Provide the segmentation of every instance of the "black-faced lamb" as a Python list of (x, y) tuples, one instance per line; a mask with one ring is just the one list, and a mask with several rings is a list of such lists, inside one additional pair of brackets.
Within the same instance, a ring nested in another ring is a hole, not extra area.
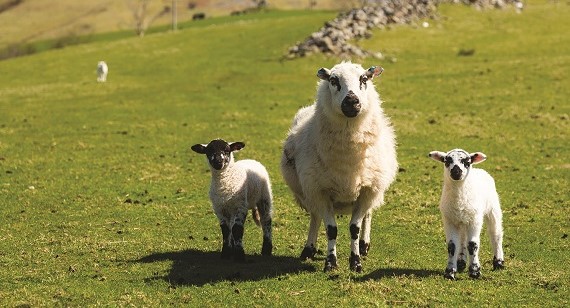
[(472, 167), (472, 165), (480, 163), (486, 160), (486, 155), (480, 152), (469, 153), (461, 149), (455, 149), (446, 153), (438, 151), (429, 152), (429, 157), (444, 164), (443, 186), (440, 205), (447, 245), (448, 257), (447, 265), (444, 276), (449, 279), (455, 279), (456, 273), (465, 269), (467, 254), (469, 254), (469, 276), (473, 278), (479, 278), (481, 274), (481, 267), (478, 255), (480, 246), (480, 236), (484, 220), (487, 225), (488, 233), (494, 254), (493, 266), (495, 270), (504, 268), (504, 261), (502, 245), (503, 234), (502, 221), (502, 214), (498, 194), (495, 187), (494, 179), (484, 170)]
[(396, 158), (395, 135), (392, 125), (382, 110), (380, 98), (371, 80), (384, 70), (376, 65), (366, 70), (360, 65), (344, 61), (331, 69), (321, 68), (316, 75), (321, 79), (318, 84), (315, 104), (298, 110), (283, 146), (281, 169), (284, 178), (301, 207), (310, 213), (310, 223), (307, 241), (301, 255), (302, 259), (313, 258), (317, 250), (317, 236), (320, 223), (324, 220), (328, 242), (328, 249), (324, 270), (328, 271), (337, 268), (337, 252), (336, 248), (337, 230), (335, 214), (351, 214), (350, 226), (351, 248), (349, 267), (352, 271), (362, 272), (361, 255), (367, 254), (370, 243), (371, 211), (384, 203), (384, 194), (396, 176), (398, 166)]
[(206, 155), (212, 176), (209, 194), (214, 211), (219, 220), (223, 238), (223, 242), (221, 256), (225, 259), (233, 257), (237, 261), (242, 261), (246, 258), (243, 246), (244, 225), (248, 210), (252, 209), (252, 215), (257, 225), (261, 225), (263, 233), (262, 255), (269, 257), (272, 253), (272, 196), (270, 180), (268, 173), (262, 164), (254, 160), (244, 160), (234, 161), (233, 153), (245, 147), (244, 142), (235, 142), (229, 143), (221, 139), (216, 139), (207, 144), (195, 144), (190, 148), (197, 153)]

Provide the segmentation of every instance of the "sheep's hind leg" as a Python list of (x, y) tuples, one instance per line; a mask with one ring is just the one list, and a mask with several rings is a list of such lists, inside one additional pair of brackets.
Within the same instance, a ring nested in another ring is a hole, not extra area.
[(349, 260), (349, 264), (350, 270), (359, 273), (362, 271), (362, 267), (360, 255), (359, 240), (359, 235), (363, 220), (368, 213), (368, 212), (360, 209), (360, 207), (356, 207), (353, 212), (350, 224), (351, 244), (351, 254)]
[(314, 214), (310, 214), (310, 223), (307, 241), (303, 250), (300, 256), (301, 260), (314, 259), (315, 255), (317, 252), (317, 248), (316, 241), (317, 243), (318, 230), (321, 222), (321, 218)]
[(504, 269), (504, 260), (502, 244), (503, 237), (502, 218), (502, 214), (500, 210), (492, 212), (488, 216), (487, 227), (492, 249), (494, 253), (493, 262), (493, 270), (499, 270)]
[(271, 256), (273, 247), (272, 242), (272, 227), (271, 206), (271, 202), (266, 200), (261, 200), (263, 201), (258, 202), (257, 207), (259, 211), (261, 218), (260, 216), (261, 225), (263, 233), (263, 241), (261, 254), (264, 256)]

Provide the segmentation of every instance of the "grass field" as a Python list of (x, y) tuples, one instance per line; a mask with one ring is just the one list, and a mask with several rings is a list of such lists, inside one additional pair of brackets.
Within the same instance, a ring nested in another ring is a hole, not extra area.
[[(348, 271), (349, 240), (348, 217), (339, 218), (339, 271), (322, 273), (324, 255), (312, 263), (297, 260), (305, 240), (309, 217), (295, 205), (278, 169), (281, 145), (296, 109), (313, 102), (317, 68), (334, 65), (338, 60), (321, 56), (281, 62), (287, 48), (337, 15), (331, 12), (272, 12), (255, 17), (210, 20), (174, 33), (160, 33), (140, 38), (100, 41), (0, 62), (0, 306), (237, 306), (375, 306), (398, 305), (421, 306), (568, 306), (570, 274), (569, 167), (569, 127), (570, 7), (565, 2), (531, 1), (522, 15), (509, 10), (479, 12), (463, 6), (442, 6), (439, 19), (428, 28), (402, 26), (375, 32), (371, 40), (359, 42), (363, 47), (383, 51), (389, 60), (359, 59), (364, 65), (382, 65), (386, 72), (375, 82), (398, 134), (400, 173), (388, 193), (386, 203), (374, 216), (371, 251), (361, 275)], [(455, 147), (486, 152), (488, 160), (479, 166), (494, 175), (504, 211), (506, 270), (493, 273), (487, 235), (482, 236), (483, 278), (474, 281), (462, 273), (457, 281), (445, 281), (446, 247), (437, 204), (441, 188), (441, 166), (426, 157), (430, 150), (446, 151)], [(275, 215), (274, 258), (261, 258), (261, 231), (250, 221), (246, 222), (245, 245), (248, 262), (242, 265), (220, 260), (221, 235), (207, 196), (210, 177), (205, 160), (188, 149), (190, 145), (220, 137), (247, 143), (237, 158), (255, 158), (265, 164), (273, 180)], [(95, 66), (103, 58), (111, 69), (106, 84), (96, 83)], [(472, 56), (459, 56), (460, 50), (474, 50)], [(318, 244), (326, 246), (323, 229)]]

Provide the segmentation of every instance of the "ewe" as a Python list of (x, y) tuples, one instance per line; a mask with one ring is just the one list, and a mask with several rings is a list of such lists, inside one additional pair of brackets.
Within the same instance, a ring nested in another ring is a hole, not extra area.
[(233, 255), (235, 261), (243, 261), (245, 257), (242, 240), (244, 231), (244, 225), (248, 210), (252, 209), (252, 215), (257, 225), (261, 225), (263, 232), (263, 241), (261, 255), (271, 256), (272, 252), (272, 198), (271, 187), (268, 173), (262, 164), (254, 160), (246, 160), (234, 161), (233, 152), (238, 151), (246, 146), (243, 142), (228, 143), (220, 139), (216, 139), (207, 144), (198, 144), (191, 146), (192, 150), (200, 154), (205, 154), (210, 166), (212, 177), (209, 195), (211, 200), (214, 211), (219, 220), (223, 238), (222, 258), (227, 259)]
[(365, 71), (360, 65), (344, 61), (330, 69), (322, 68), (316, 73), (321, 80), (318, 84), (316, 102), (312, 105), (301, 109), (297, 112), (285, 142), (281, 162), (281, 170), (284, 178), (300, 206), (310, 213), (310, 225), (307, 239), (301, 258), (313, 258), (317, 250), (317, 236), (320, 223), (324, 219), (328, 241), (328, 253), (323, 270), (328, 271), (337, 268), (336, 238), (337, 234), (336, 213), (352, 214), (350, 225), (351, 242), (350, 269), (357, 272), (362, 270), (360, 256), (367, 254), (370, 242), (371, 211), (384, 203), (384, 193), (394, 180), (397, 170), (394, 130), (381, 107), (381, 101), (371, 80), (383, 72), (382, 67), (373, 67)]
[(97, 80), (99, 82), (105, 82), (107, 77), (108, 72), (108, 68), (107, 64), (103, 61), (99, 61), (98, 64), (97, 69), (97, 73), (98, 77)]
[(493, 178), (484, 170), (470, 167), (473, 164), (477, 164), (486, 160), (486, 155), (480, 152), (470, 153), (460, 149), (454, 149), (447, 153), (436, 151), (429, 152), (429, 157), (445, 164), (444, 173), (443, 187), (440, 205), (440, 210), (442, 214), (448, 252), (448, 261), (444, 277), (455, 280), (456, 271), (463, 271), (466, 266), (466, 250), (469, 254), (469, 276), (473, 278), (479, 278), (481, 274), (478, 255), (480, 244), (480, 233), (485, 219), (492, 248), (494, 253), (493, 266), (495, 270), (504, 268), (504, 264), (502, 244), (503, 233), (502, 224), (502, 214), (498, 196)]

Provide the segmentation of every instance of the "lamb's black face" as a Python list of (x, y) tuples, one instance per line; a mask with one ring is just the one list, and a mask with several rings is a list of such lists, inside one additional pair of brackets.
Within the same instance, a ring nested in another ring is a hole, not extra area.
[(464, 151), (460, 150), (454, 150), (447, 153), (443, 160), (445, 167), (449, 173), (450, 177), (455, 181), (464, 180), (468, 174), (472, 163), (471, 159), (470, 154)]
[(193, 151), (194, 151), (200, 154), (205, 154), (211, 167), (217, 170), (221, 170), (227, 167), (232, 160), (232, 152), (241, 150), (246, 145), (242, 142), (238, 142), (228, 143), (221, 139), (217, 139), (211, 141), (208, 145), (201, 144), (197, 144), (191, 147)]

